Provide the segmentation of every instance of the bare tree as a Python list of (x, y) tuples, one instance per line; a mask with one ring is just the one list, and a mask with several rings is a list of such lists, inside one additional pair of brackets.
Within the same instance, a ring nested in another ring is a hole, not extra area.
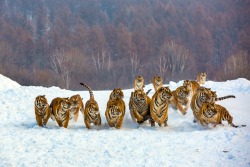
[(225, 79), (233, 79), (237, 78), (242, 77), (249, 79), (250, 79), (250, 72), (249, 74), (250, 68), (250, 55), (246, 52), (248, 51), (239, 51), (238, 53), (234, 54), (226, 60), (226, 61), (223, 67), (223, 73), (225, 74), (221, 74), (220, 78)]
[(134, 76), (137, 75), (139, 71), (142, 67), (142, 65), (139, 57), (137, 53), (131, 53), (130, 55), (131, 69), (131, 74), (132, 78), (136, 77)]
[(71, 79), (71, 72), (72, 68), (70, 59), (71, 59), (70, 55), (69, 55), (63, 50), (58, 49), (54, 51), (54, 52), (51, 56), (51, 63), (50, 63), (53, 70), (56, 74), (58, 77), (60, 81), (62, 81), (66, 89), (68, 89), (70, 85)]
[(94, 65), (96, 71), (105, 70), (107, 70), (109, 72), (111, 68), (112, 65), (110, 53), (103, 49), (103, 51), (102, 49), (100, 53), (99, 51), (96, 55), (92, 53), (92, 57)]
[(162, 47), (161, 47), (159, 59), (159, 72), (160, 74), (163, 78), (168, 74), (175, 78), (184, 73), (188, 73), (192, 65), (193, 64), (191, 59), (192, 57), (189, 53), (187, 49), (171, 41), (172, 42), (166, 43), (164, 43)]

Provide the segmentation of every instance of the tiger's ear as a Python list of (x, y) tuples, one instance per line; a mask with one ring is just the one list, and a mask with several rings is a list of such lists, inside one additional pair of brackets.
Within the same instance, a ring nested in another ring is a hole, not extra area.
[(42, 95), (42, 97), (45, 97), (45, 95)]

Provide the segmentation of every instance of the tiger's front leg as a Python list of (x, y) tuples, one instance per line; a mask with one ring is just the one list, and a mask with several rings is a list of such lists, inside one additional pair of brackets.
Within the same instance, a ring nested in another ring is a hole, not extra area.
[(168, 126), (167, 121), (168, 121), (168, 117), (167, 117), (164, 122), (164, 127)]

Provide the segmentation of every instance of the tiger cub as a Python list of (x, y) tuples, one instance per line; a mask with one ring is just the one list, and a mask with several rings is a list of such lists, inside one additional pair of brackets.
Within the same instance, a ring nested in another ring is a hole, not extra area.
[(86, 102), (84, 112), (83, 111), (85, 125), (87, 129), (90, 129), (91, 127), (91, 123), (92, 123), (96, 126), (101, 126), (101, 119), (98, 103), (95, 101), (93, 93), (90, 87), (87, 85), (83, 83), (79, 83), (82, 85), (86, 88), (88, 89), (90, 95), (90, 99)]
[(109, 100), (107, 103), (107, 107), (105, 112), (105, 116), (109, 126), (112, 127), (116, 127), (114, 128), (120, 129), (122, 125), (123, 120), (125, 115), (125, 104), (123, 100), (124, 95), (121, 89), (115, 89), (111, 92)]
[(51, 113), (51, 109), (50, 108), (47, 100), (45, 96), (46, 95), (40, 95), (35, 98), (34, 105), (36, 120), (37, 124), (40, 126), (41, 126), (45, 127), (47, 123)]
[(206, 103), (200, 108), (199, 113), (199, 122), (200, 122), (202, 126), (204, 126), (211, 123), (212, 125), (213, 123), (215, 128), (217, 126), (215, 125), (221, 124), (222, 121), (227, 121), (230, 126), (235, 127), (239, 127), (237, 126), (236, 126), (232, 123), (233, 119), (233, 118), (229, 113), (226, 108), (225, 108), (220, 105), (213, 103)]
[(166, 125), (167, 127), (168, 115), (168, 110), (169, 100), (170, 102), (172, 98), (172, 94), (170, 89), (168, 88), (170, 87), (160, 87), (155, 93), (152, 98), (150, 105), (150, 113), (152, 118), (151, 122), (151, 126), (155, 126), (155, 122), (157, 122), (159, 126), (162, 126), (163, 123), (165, 127)]
[(201, 73), (197, 76), (197, 80), (196, 80), (199, 84), (203, 84), (204, 85), (206, 81), (206, 75), (207, 77), (206, 72), (203, 73)]
[(157, 91), (161, 86), (162, 88), (163, 82), (163, 78), (159, 76), (155, 76), (152, 81), (155, 91)]
[(229, 98), (235, 98), (235, 96), (231, 95), (218, 98), (217, 99), (217, 95), (215, 91), (211, 91), (211, 89), (203, 87), (200, 87), (192, 97), (191, 104), (192, 105), (190, 105), (193, 112), (194, 118), (194, 122), (198, 122), (197, 121), (199, 118), (199, 111), (202, 106), (206, 103), (210, 103), (222, 100)]
[(144, 83), (144, 78), (141, 76), (137, 76), (134, 81), (134, 90), (143, 90), (145, 86)]
[(193, 95), (200, 86), (199, 83), (198, 83), (195, 81), (188, 80), (184, 80), (183, 85), (184, 86), (186, 86), (190, 91), (191, 89), (192, 95)]
[(176, 89), (176, 90), (172, 92), (173, 97), (172, 100), (170, 100), (171, 107), (177, 110), (177, 109), (181, 111), (182, 114), (185, 115), (190, 105), (191, 101), (190, 94), (191, 96), (191, 91), (185, 86), (181, 86)]
[(133, 92), (131, 92), (131, 95), (129, 103), (129, 108), (131, 116), (133, 121), (138, 123), (140, 124), (149, 119), (150, 117), (150, 103), (151, 99), (147, 96), (149, 92), (151, 89), (149, 91), (145, 93), (143, 90), (137, 90)]
[(70, 115), (71, 105), (72, 105), (69, 99), (70, 98), (62, 98), (58, 97), (53, 99), (50, 105), (52, 111), (51, 115), (51, 119), (54, 120), (56, 120), (59, 126), (62, 127), (67, 128), (70, 119)]
[(78, 93), (77, 95), (74, 95), (70, 97), (70, 100), (72, 104), (72, 108), (70, 110), (70, 121), (73, 117), (74, 119), (74, 121), (77, 122), (79, 114), (79, 111), (83, 112), (84, 108), (83, 102), (81, 97)]

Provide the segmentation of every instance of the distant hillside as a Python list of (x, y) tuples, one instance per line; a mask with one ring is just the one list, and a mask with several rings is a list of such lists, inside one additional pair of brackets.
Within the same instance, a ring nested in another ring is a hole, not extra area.
[(132, 87), (133, 78), (137, 75), (144, 76), (146, 83), (150, 83), (153, 76), (158, 75), (162, 76), (166, 82), (171, 80), (176, 81), (183, 79), (194, 79), (198, 73), (206, 71), (210, 80), (224, 80), (242, 77), (250, 79), (250, 3), (246, 0), (212, 0), (208, 1), (200, 0), (128, 0), (124, 1), (120, 0), (43, 0), (39, 1), (27, 0), (1, 0), (0, 5), (0, 72), (24, 85), (60, 86), (61, 88), (80, 89), (79, 82), (86, 82), (94, 89), (111, 89), (115, 87)]

